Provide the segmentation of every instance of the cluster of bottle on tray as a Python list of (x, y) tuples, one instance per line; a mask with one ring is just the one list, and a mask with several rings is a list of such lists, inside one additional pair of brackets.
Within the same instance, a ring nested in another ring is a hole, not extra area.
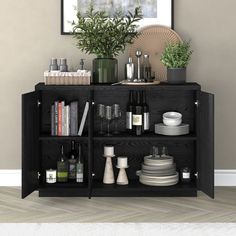
[(68, 159), (66, 156), (64, 152), (64, 147), (65, 146), (61, 145), (61, 150), (60, 156), (57, 162), (57, 169), (55, 170), (52, 169), (46, 170), (46, 182), (51, 184), (57, 182), (61, 183), (71, 181), (75, 181), (78, 183), (83, 183), (84, 181), (84, 167), (81, 150), (81, 144), (78, 144), (78, 152), (76, 149), (75, 145), (75, 141), (71, 141), (71, 149)]

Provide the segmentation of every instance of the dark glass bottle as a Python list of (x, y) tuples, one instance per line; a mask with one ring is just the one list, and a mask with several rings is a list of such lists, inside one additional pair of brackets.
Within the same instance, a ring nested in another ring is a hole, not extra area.
[(79, 144), (78, 150), (79, 148), (78, 154), (78, 158), (77, 158), (78, 160), (76, 166), (76, 182), (81, 183), (85, 182), (84, 181), (84, 167), (82, 155), (81, 149), (81, 145)]
[(129, 91), (129, 100), (127, 104), (126, 115), (126, 128), (128, 132), (132, 132), (132, 128), (133, 126), (132, 121), (133, 117), (132, 117), (134, 110), (134, 99), (135, 91)]
[(61, 149), (61, 154), (59, 160), (57, 162), (57, 181), (60, 182), (67, 182), (68, 180), (68, 163), (64, 154), (64, 148), (62, 144)]
[(71, 144), (71, 150), (68, 162), (69, 162), (69, 179), (75, 180), (76, 178), (76, 166), (77, 158), (76, 160), (77, 154), (77, 153), (75, 149), (75, 141), (72, 141)]
[(146, 102), (146, 95), (145, 91), (142, 91), (142, 98), (143, 114), (143, 130), (144, 132), (148, 132), (150, 127), (149, 118), (149, 107), (147, 103)]
[(136, 97), (137, 95), (136, 102), (134, 109), (134, 112), (132, 116), (133, 118), (133, 126), (134, 134), (138, 136), (142, 135), (143, 125), (143, 108), (141, 102), (141, 92), (139, 91), (137, 91)]

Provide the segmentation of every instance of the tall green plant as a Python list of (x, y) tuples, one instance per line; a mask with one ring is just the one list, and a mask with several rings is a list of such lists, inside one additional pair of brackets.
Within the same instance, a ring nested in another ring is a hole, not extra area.
[(116, 11), (113, 17), (111, 19), (105, 11), (95, 11), (91, 4), (85, 15), (83, 17), (81, 12), (79, 10), (77, 13), (78, 22), (74, 25), (73, 29), (73, 33), (74, 37), (77, 41), (76, 46), (81, 50), (89, 54), (95, 54), (102, 57), (112, 57), (117, 56), (120, 52), (124, 52), (126, 45), (132, 43), (134, 38), (138, 37), (137, 26), (137, 22), (142, 19), (142, 12), (140, 7), (135, 8), (134, 13), (129, 12), (125, 15), (120, 11)]
[(186, 42), (185, 40), (184, 42), (174, 43), (169, 43), (165, 48), (160, 60), (167, 68), (186, 68), (191, 58), (191, 56), (193, 52), (190, 48), (190, 41)]

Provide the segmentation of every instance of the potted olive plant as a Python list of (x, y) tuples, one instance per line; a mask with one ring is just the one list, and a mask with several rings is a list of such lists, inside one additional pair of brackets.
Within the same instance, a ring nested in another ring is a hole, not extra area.
[(74, 23), (73, 32), (74, 37), (77, 41), (76, 47), (88, 54), (96, 54), (97, 58), (93, 60), (93, 83), (113, 83), (118, 81), (118, 62), (116, 58), (115, 58), (120, 52), (124, 52), (126, 45), (132, 43), (134, 38), (138, 36), (137, 27), (137, 22), (142, 19), (142, 13), (140, 7), (135, 8), (134, 13), (129, 12), (125, 15), (120, 11), (116, 11), (112, 18), (104, 11), (95, 11), (92, 5), (91, 4), (85, 15), (83, 15), (79, 10), (77, 13), (77, 17), (78, 21), (75, 25)]
[(167, 44), (167, 45), (164, 50), (161, 57), (161, 61), (167, 68), (167, 79), (168, 83), (173, 84), (180, 84), (186, 82), (186, 68), (191, 58), (191, 55), (193, 51), (190, 49), (190, 42), (188, 41), (189, 42), (183, 41), (185, 42), (172, 43)]

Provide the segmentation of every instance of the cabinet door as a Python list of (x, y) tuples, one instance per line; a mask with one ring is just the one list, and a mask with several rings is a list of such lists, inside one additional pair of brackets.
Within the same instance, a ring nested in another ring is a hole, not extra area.
[(214, 198), (214, 95), (204, 92), (200, 92), (200, 102), (199, 106), (200, 110), (199, 117), (199, 136), (198, 143), (199, 141), (198, 150), (198, 164), (197, 162), (198, 170), (198, 188), (212, 198)]
[(39, 144), (38, 140), (39, 132), (39, 114), (38, 101), (39, 97), (37, 92), (30, 92), (32, 93), (23, 94), (22, 97), (22, 198), (24, 198), (34, 191), (34, 190), (38, 189), (39, 183), (38, 177), (39, 167)]

